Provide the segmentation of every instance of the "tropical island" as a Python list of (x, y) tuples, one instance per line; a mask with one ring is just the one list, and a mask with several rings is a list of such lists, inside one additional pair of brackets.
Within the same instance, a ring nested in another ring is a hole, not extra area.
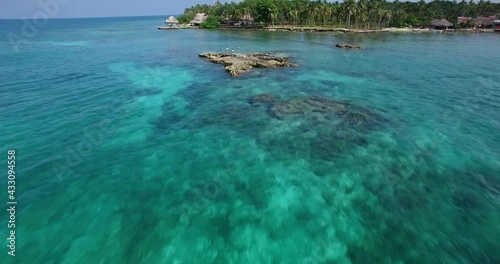
[(385, 28), (429, 28), (441, 30), (461, 30), (468, 29), (493, 31), (500, 28), (500, 3), (493, 3), (489, 1), (470, 2), (442, 1), (437, 0), (429, 2), (422, 1), (416, 2), (402, 2), (398, 1), (390, 2), (383, 0), (347, 0), (343, 2), (330, 2), (323, 0), (312, 1), (308, 0), (245, 0), (237, 3), (233, 2), (223, 4), (218, 1), (213, 5), (198, 5), (187, 8), (178, 18), (179, 22), (183, 24), (190, 24), (204, 28), (262, 28), (270, 30), (327, 31), (360, 31), (379, 30)]

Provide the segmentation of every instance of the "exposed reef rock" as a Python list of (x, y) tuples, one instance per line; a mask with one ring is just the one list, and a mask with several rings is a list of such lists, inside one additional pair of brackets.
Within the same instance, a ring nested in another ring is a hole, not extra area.
[(336, 47), (340, 48), (349, 49), (362, 49), (362, 47), (357, 45), (342, 43), (338, 43), (340, 44), (336, 44)]
[(203, 53), (198, 56), (206, 58), (211, 62), (220, 64), (224, 64), (226, 70), (233, 76), (239, 76), (243, 72), (250, 70), (252, 68), (264, 68), (287, 67), (296, 67), (299, 65), (294, 63), (289, 62), (289, 58), (285, 57), (280, 57), (268, 54), (251, 54), (229, 53), (220, 53), (211, 52), (207, 53)]

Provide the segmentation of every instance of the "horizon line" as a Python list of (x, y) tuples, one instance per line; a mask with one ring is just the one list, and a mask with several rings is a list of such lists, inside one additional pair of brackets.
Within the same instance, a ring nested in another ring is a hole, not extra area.
[[(178, 16), (182, 14), (178, 14), (172, 15), (173, 14), (164, 15), (166, 14), (161, 14), (159, 15), (129, 15), (125, 16), (121, 15), (113, 16), (107, 16), (79, 17), (63, 17), (51, 18), (47, 18), (48, 20), (67, 19), (82, 19), (101, 18), (118, 18), (137, 17), (147, 17), (166, 16)], [(33, 20), (32, 18), (28, 18), (24, 17), (25, 18), (0, 18), (0, 20), (25, 20), (23, 19), (29, 20)]]

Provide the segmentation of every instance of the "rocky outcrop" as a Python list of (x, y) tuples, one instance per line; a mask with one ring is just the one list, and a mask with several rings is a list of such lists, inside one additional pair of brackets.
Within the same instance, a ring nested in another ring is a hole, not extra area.
[(336, 44), (336, 47), (340, 48), (349, 49), (362, 49), (361, 46), (350, 44), (342, 43), (338, 43), (340, 44)]
[(289, 58), (285, 57), (278, 57), (273, 55), (267, 54), (251, 54), (229, 53), (220, 53), (210, 52), (201, 54), (198, 56), (205, 58), (214, 63), (223, 64), (228, 72), (233, 76), (239, 76), (243, 72), (247, 71), (253, 68), (264, 68), (287, 67), (297, 67), (298, 65), (294, 63), (289, 62)]

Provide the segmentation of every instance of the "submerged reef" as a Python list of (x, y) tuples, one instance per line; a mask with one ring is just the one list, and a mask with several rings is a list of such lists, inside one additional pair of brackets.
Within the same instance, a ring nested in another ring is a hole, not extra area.
[(164, 106), (164, 113), (155, 121), (157, 132), (166, 133), (179, 128), (193, 130), (205, 129), (207, 127), (218, 127), (224, 129), (229, 129), (253, 139), (264, 149), (281, 157), (291, 155), (323, 160), (331, 160), (340, 155), (344, 155), (358, 146), (367, 146), (371, 132), (377, 131), (389, 122), (380, 114), (365, 107), (347, 101), (317, 96), (309, 96), (281, 99), (280, 96), (268, 93), (263, 93), (251, 97), (241, 98), (219, 106), (217, 102), (207, 103), (197, 108), (190, 108), (198, 114), (181, 117), (173, 108)]
[(309, 119), (315, 123), (330, 123), (337, 121), (347, 122), (353, 125), (369, 126), (378, 124), (384, 121), (381, 116), (370, 110), (345, 101), (314, 96), (308, 97), (300, 97), (287, 100), (278, 100), (276, 96), (269, 94), (261, 94), (248, 99), (249, 103), (253, 105), (263, 105), (267, 106), (269, 114), (273, 117), (280, 119), (295, 116), (300, 116), (306, 119)]
[(274, 95), (270, 94), (260, 94), (258, 95), (253, 97), (248, 100), (248, 104), (249, 103), (252, 105), (258, 106), (259, 105), (263, 105), (267, 104), (272, 103), (278, 100), (278, 97)]
[(345, 101), (321, 97), (299, 97), (286, 100), (279, 100), (277, 96), (269, 94), (260, 94), (247, 100), (252, 106), (264, 108), (268, 116), (276, 121), (271, 121), (266, 130), (258, 133), (258, 142), (262, 143), (268, 150), (288, 153), (306, 155), (314, 158), (328, 160), (357, 146), (367, 145), (367, 132), (375, 130), (388, 121), (379, 114), (368, 109)]

